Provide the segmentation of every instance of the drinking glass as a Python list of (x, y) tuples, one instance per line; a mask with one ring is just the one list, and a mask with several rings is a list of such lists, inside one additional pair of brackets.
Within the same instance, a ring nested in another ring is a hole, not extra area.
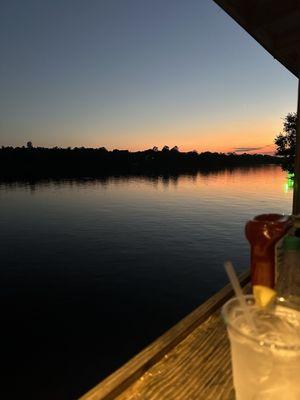
[(222, 307), (222, 315), (226, 324), (230, 341), (234, 388), (236, 393), (236, 400), (300, 400), (300, 319), (299, 312), (278, 303), (270, 310), (265, 311), (257, 307), (253, 296), (245, 296), (247, 305), (258, 330), (256, 334), (249, 329), (239, 302), (237, 298), (232, 298)]

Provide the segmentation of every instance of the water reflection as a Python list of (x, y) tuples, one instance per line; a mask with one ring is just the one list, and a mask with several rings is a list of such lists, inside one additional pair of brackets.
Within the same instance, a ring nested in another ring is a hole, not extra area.
[[(226, 186), (229, 178), (239, 182), (239, 186), (248, 186), (255, 182), (255, 185), (265, 179), (266, 175), (271, 172), (272, 180), (275, 187), (279, 179), (283, 179), (286, 175), (286, 186), (289, 190), (293, 188), (293, 174), (283, 172), (279, 166), (256, 166), (251, 167), (217, 169), (211, 170), (211, 169), (195, 171), (187, 173), (177, 174), (165, 174), (115, 175), (106, 175), (95, 178), (96, 177), (58, 179), (14, 180), (4, 180), (0, 181), (0, 188), (10, 190), (21, 188), (28, 188), (31, 192), (52, 186), (58, 188), (63, 187), (71, 188), (75, 186), (80, 187), (97, 187), (95, 186), (107, 187), (111, 184), (119, 184), (123, 185), (128, 183), (132, 184), (135, 182), (145, 182), (150, 183), (155, 187), (161, 185), (164, 187), (175, 187), (185, 182), (192, 183), (202, 182), (206, 177), (210, 181), (213, 179), (219, 185)], [(251, 182), (247, 182), (244, 178), (246, 177), (250, 178)]]
[[(226, 170), (203, 171), (192, 174), (173, 175), (107, 176), (96, 179), (89, 178), (81, 179), (4, 182), (0, 183), (0, 240), (1, 246), (0, 299), (2, 307), (3, 342), (8, 353), (2, 356), (9, 376), (3, 380), (2, 393), (5, 398), (21, 398), (25, 392), (31, 393), (31, 399), (71, 399), (76, 398), (162, 333), (226, 283), (222, 265), (224, 260), (232, 259), (240, 272), (248, 267), (248, 246), (243, 233), (245, 221), (257, 214), (271, 211), (289, 213), (291, 209), (292, 190), (285, 193), (282, 189), (287, 177), (278, 165), (261, 167)], [(14, 378), (21, 384), (15, 386)], [(19, 360), (11, 365), (11, 359)]]
[(286, 180), (284, 184), (284, 192), (287, 193), (293, 191), (294, 185), (294, 177), (295, 179), (294, 173), (289, 173), (288, 171), (286, 178)]

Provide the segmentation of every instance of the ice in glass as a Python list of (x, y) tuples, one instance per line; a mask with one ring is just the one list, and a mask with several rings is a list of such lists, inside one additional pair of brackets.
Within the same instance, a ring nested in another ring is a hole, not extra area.
[(234, 386), (236, 394), (236, 400), (300, 400), (300, 312), (289, 308), (278, 300), (271, 308), (265, 309), (257, 307), (253, 296), (246, 296), (247, 303), (257, 330), (256, 334), (250, 330), (237, 298), (230, 299), (223, 307), (222, 314), (227, 326), (231, 347)]

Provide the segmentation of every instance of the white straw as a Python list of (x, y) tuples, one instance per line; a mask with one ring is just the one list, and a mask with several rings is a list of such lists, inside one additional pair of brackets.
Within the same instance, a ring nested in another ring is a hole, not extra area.
[(251, 330), (255, 333), (257, 333), (257, 329), (252, 318), (251, 313), (250, 313), (243, 293), (238, 279), (232, 264), (230, 261), (224, 262), (224, 266), (237, 298), (244, 313), (247, 322)]

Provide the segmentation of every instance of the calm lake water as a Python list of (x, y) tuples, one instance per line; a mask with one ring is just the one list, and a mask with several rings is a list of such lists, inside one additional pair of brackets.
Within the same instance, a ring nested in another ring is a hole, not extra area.
[(245, 222), (253, 216), (265, 212), (291, 213), (292, 193), (286, 186), (286, 174), (277, 166), (265, 166), (256, 168), (206, 173), (199, 173), (195, 176), (163, 177), (126, 177), (91, 180), (0, 184), (0, 232), (1, 254), (0, 284), (3, 355), (1, 361), (7, 375), (0, 387), (0, 397), (10, 399), (24, 398), (50, 400), (75, 399), (123, 363), (227, 283), (222, 264), (231, 258), (240, 273), (248, 267), (248, 247), (243, 232)]

